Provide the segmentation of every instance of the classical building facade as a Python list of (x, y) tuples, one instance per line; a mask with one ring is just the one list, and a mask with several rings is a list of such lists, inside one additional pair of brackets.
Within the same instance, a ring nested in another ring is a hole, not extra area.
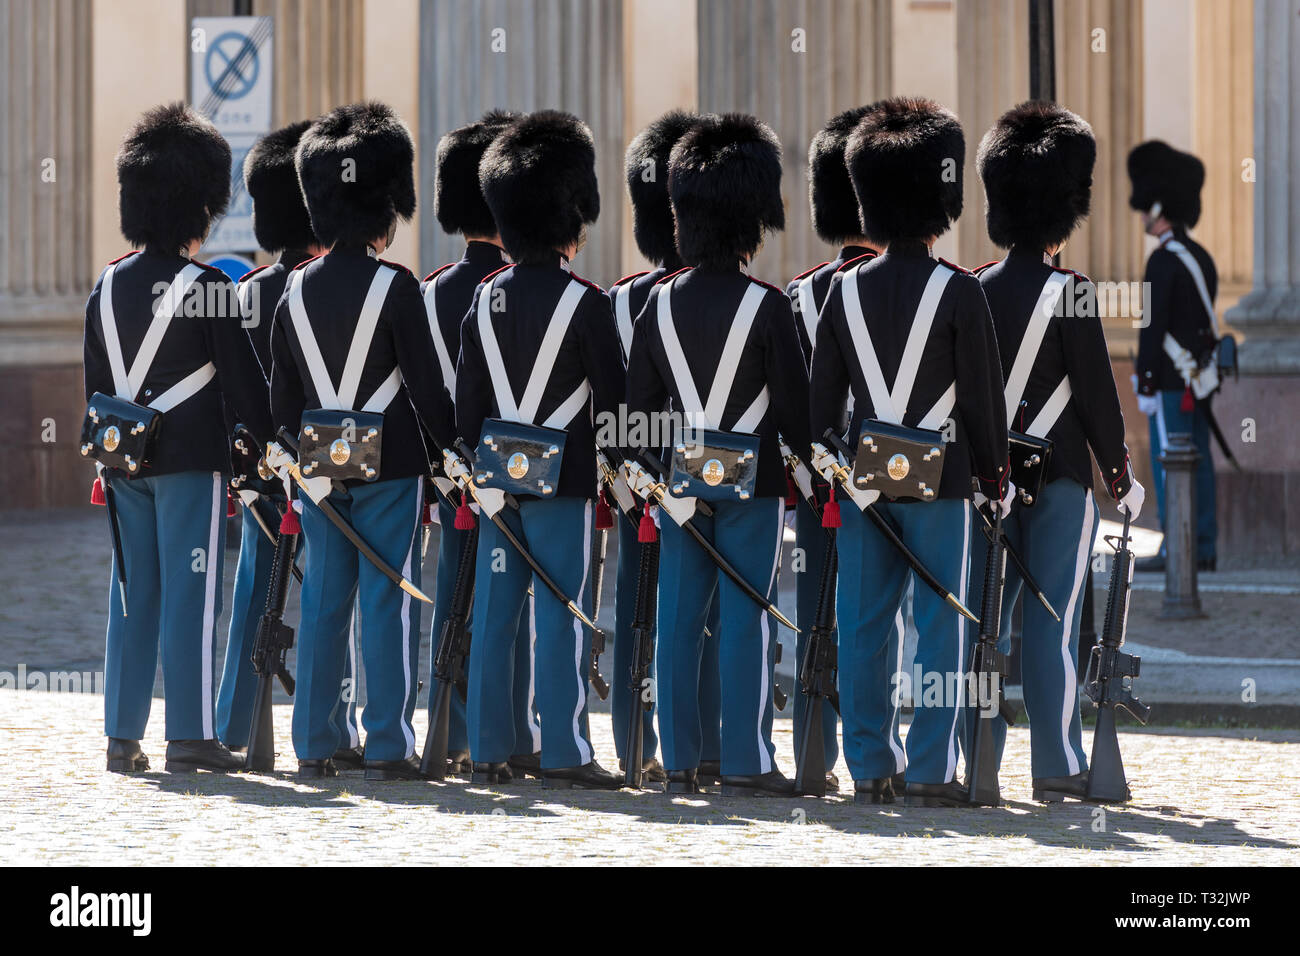
[[(247, 13), (274, 18), (274, 123), (310, 117), (341, 103), (372, 96), (392, 103), (417, 135), (420, 198), (432, 193), (430, 158), (440, 133), (493, 107), (569, 109), (588, 120), (596, 136), (604, 210), (575, 267), (602, 285), (640, 267), (621, 185), (623, 144), (645, 123), (670, 107), (753, 111), (774, 126), (785, 147), (787, 229), (759, 254), (754, 273), (779, 282), (830, 255), (809, 229), (803, 162), (810, 137), (832, 112), (898, 92), (930, 95), (956, 110), (967, 130), (966, 213), (938, 254), (972, 267), (997, 256), (984, 231), (974, 153), (979, 137), (1001, 111), (1028, 96), (1028, 3), (1021, 0), (246, 0), (0, 0), (0, 100), (6, 111), (0, 138), (0, 436), (0, 508), (84, 503), (89, 471), (74, 451), (81, 412), (80, 330), (85, 297), (102, 265), (127, 249), (117, 230), (114, 154), (125, 130), (143, 108), (188, 96), (190, 18)], [(1243, 335), (1242, 378), (1224, 388), (1219, 413), (1246, 471), (1221, 476), (1222, 554), (1230, 561), (1300, 560), (1300, 308), (1300, 69), (1300, 0), (1056, 0), (1056, 99), (1090, 119), (1100, 142), (1093, 216), (1063, 253), (1063, 263), (1102, 282), (1135, 283), (1150, 245), (1127, 206), (1126, 152), (1136, 141), (1157, 136), (1204, 158), (1207, 168), (1203, 219), (1194, 232), (1220, 264), (1219, 314)], [(392, 254), (422, 273), (459, 253), (423, 201), (414, 223), (401, 229)], [(1144, 473), (1147, 433), (1127, 385), (1136, 335), (1131, 317), (1117, 314), (1107, 324), (1115, 372), (1131, 421), (1130, 448)]]

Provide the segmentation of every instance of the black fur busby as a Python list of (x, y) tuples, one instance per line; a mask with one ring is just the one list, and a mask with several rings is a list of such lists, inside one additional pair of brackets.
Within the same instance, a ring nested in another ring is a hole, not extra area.
[(985, 135), (977, 153), (977, 167), (985, 188), (987, 229), (992, 242), (1003, 248), (1019, 245), (1039, 251), (1063, 242), (1088, 213), (1096, 151), (1095, 137), (1089, 124), (1075, 113), (1047, 101), (1028, 101), (1008, 110)]
[(965, 154), (964, 136), (958, 120), (950, 111), (929, 99), (901, 97), (882, 101), (861, 120), (847, 141), (845, 158), (861, 210), (863, 235), (883, 244), (902, 239), (925, 239), (943, 234), (962, 211), (962, 173)]
[(813, 138), (808, 151), (809, 198), (813, 228), (819, 237), (828, 243), (841, 244), (862, 234), (858, 203), (845, 161), (845, 150), (848, 137), (873, 106), (863, 106), (844, 111), (833, 117)]
[(479, 164), (486, 149), (503, 129), (523, 115), (515, 112), (495, 110), (486, 114), (479, 120), (449, 132), (440, 139), (435, 155), (434, 210), (439, 223), (446, 232), (469, 236), (490, 237), (497, 233), (497, 226), (483, 196), (479, 180)]
[(296, 155), (296, 167), (314, 231), (324, 245), (331, 246), (338, 242), (364, 243), (385, 235), (399, 218), (409, 220), (417, 208), (413, 171), (414, 147), (407, 127), (386, 104), (372, 101), (342, 106), (321, 117), (301, 136)]
[(1173, 223), (1190, 228), (1199, 220), (1201, 209), (1200, 191), (1204, 183), (1205, 171), (1203, 163), (1193, 155), (1178, 150), (1158, 139), (1139, 144), (1128, 154), (1127, 165), (1132, 188), (1129, 203), (1134, 210), (1147, 212), (1159, 201), (1164, 216)]
[(544, 110), (524, 116), (503, 129), (484, 152), (478, 171), (483, 195), (497, 225), (503, 245), (515, 262), (544, 259), (579, 240), (585, 226), (596, 221), (600, 208), (592, 133), (585, 123), (566, 111)]
[(756, 252), (766, 232), (784, 229), (784, 209), (781, 193), (781, 146), (773, 130), (751, 115), (736, 113), (704, 117), (676, 143), (669, 157), (669, 192), (676, 223), (677, 246), (683, 261), (692, 266), (702, 264), (731, 264)]
[(122, 234), (133, 246), (153, 245), (175, 251), (188, 241), (205, 236), (212, 219), (224, 213), (229, 200), (231, 176), (231, 149), (210, 121), (181, 102), (153, 108), (145, 113), (125, 138), (116, 159), (119, 188), (120, 225)]
[(638, 134), (628, 146), (625, 159), (625, 176), (632, 205), (634, 238), (640, 251), (651, 263), (660, 264), (677, 258), (672, 208), (668, 192), (668, 163), (671, 150), (678, 140), (700, 120), (700, 115), (680, 110), (673, 110), (658, 118)]
[(303, 197), (295, 164), (295, 152), (303, 134), (312, 124), (310, 120), (290, 125), (265, 136), (256, 143), (244, 160), (243, 173), (245, 187), (253, 203), (253, 222), (255, 235), (260, 247), (269, 252), (278, 252), (285, 249), (303, 249), (318, 244)]

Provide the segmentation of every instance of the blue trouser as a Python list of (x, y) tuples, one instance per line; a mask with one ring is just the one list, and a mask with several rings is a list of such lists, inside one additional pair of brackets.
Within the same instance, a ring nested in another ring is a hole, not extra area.
[[(587, 681), (591, 634), (545, 586), (495, 525), (482, 519), (478, 550), (469, 679), (468, 736), (474, 762), (501, 762), (519, 751), (514, 687), (520, 671), (517, 637), (523, 616), (533, 642), (533, 684), (541, 725), (540, 739), (543, 768), (551, 769), (583, 765), (594, 759), (587, 726)], [(505, 508), (500, 516), (561, 589), (590, 613), (591, 591), (590, 564), (594, 509), (590, 500), (566, 497), (552, 500), (524, 500), (517, 510)], [(525, 604), (530, 583), (535, 591), (531, 605)]]
[[(845, 758), (855, 781), (890, 776), (899, 769), (894, 733), (897, 711), (888, 685), (898, 660), (891, 650), (895, 633), (901, 630), (900, 608), (912, 573), (908, 565), (866, 515), (847, 501), (841, 507), (843, 525), (837, 536), (838, 559), (837, 614), (839, 626), (839, 682)], [(909, 783), (943, 783), (955, 779), (958, 750), (958, 726), (969, 637), (967, 622), (930, 589), (917, 584), (912, 611), (919, 636), (913, 674), (921, 674), (921, 683), (912, 687), (915, 711), (906, 743), (906, 772)], [(874, 507), (896, 527), (900, 537), (939, 580), (966, 602), (971, 516), (967, 500), (942, 499), (931, 503), (892, 503), (881, 500)]]
[[(641, 547), (637, 539), (638, 527), (627, 516), (620, 513), (615, 522), (618, 544), (613, 655), (613, 675), (611, 679), (611, 712), (615, 746), (619, 759), (623, 760), (627, 741), (632, 693), (630, 675), (634, 656), (633, 623), (637, 593), (638, 575)], [(655, 755), (658, 745), (653, 710), (643, 712), (643, 755), (647, 760)]]
[[(414, 755), (415, 739), (411, 722), (416, 700), (420, 605), (365, 559), (310, 500), (303, 499), (302, 526), (307, 548), (302, 595), (302, 617), (298, 637), (297, 680), (293, 718), (293, 745), (300, 760), (329, 758), (340, 744), (339, 713), (356, 699), (356, 683), (348, 678), (348, 659), (355, 604), (359, 609), (360, 648), (367, 679), (367, 704), (362, 714), (367, 760), (399, 760)], [(422, 482), (415, 477), (384, 480), (332, 492), (328, 500), (380, 557), (418, 586), (421, 572), (417, 554), (422, 506)]]
[[(250, 661), (260, 620), (266, 608), (274, 547), (246, 507), (241, 507), (241, 538), (224, 666), (217, 698), (216, 725), (218, 737), (230, 747), (245, 747), (248, 743), (258, 679)], [(359, 746), (354, 695), (347, 706), (336, 714), (341, 747)], [(348, 672), (355, 685), (355, 640), (349, 642)], [(300, 540), (296, 563), (303, 565), (303, 544)], [(276, 507), (284, 507), (281, 500)], [(276, 510), (275, 521), (280, 520)]]
[[(796, 622), (800, 630), (796, 638), (795, 681), (791, 699), (793, 705), (794, 737), (797, 747), (803, 739), (803, 696), (798, 678), (810, 633), (816, 620), (821, 577), (825, 561), (826, 534), (819, 517), (801, 495), (797, 500), (795, 521), (796, 547), (800, 549), (803, 560), (792, 568), (796, 574)], [(838, 758), (837, 716), (833, 707), (827, 705), (822, 708), (822, 731), (827, 767), (833, 767)], [(838, 640), (837, 632), (832, 638)]]
[[(661, 522), (662, 537), (658, 623), (657, 680), (661, 742), (666, 770), (696, 769), (703, 753), (703, 737), (700, 698), (704, 629), (716, 590), (719, 602), (720, 628), (715, 630), (721, 690), (721, 762), (724, 775), (762, 774), (777, 769), (771, 737), (773, 714), (772, 685), (776, 640), (771, 619), (729, 579), (719, 573), (702, 548), (669, 518)], [(712, 518), (697, 514), (692, 522), (745, 579), (767, 594), (774, 586), (782, 539), (784, 502), (778, 498), (763, 498), (748, 502), (722, 502), (715, 505)]]
[[(456, 530), (454, 526), (455, 508), (440, 497), (438, 504), (440, 532), (434, 611), (431, 635), (431, 667), (436, 654), (443, 627), (450, 610), (461, 546), (467, 532)], [(517, 633), (515, 660), (516, 669), (514, 683), (516, 747), (512, 754), (531, 753), (540, 749), (541, 740), (535, 701), (532, 692), (532, 650), (528, 615), (522, 615)], [(466, 704), (457, 692), (451, 696), (448, 744), (448, 752), (469, 750)], [(434, 695), (429, 695), (431, 708)]]
[[(1030, 509), (1017, 502), (1002, 523), (1006, 535), (1063, 621), (1057, 622), (1032, 594), (1026, 593), (1022, 606), (1021, 672), (1024, 700), (1031, 731), (1031, 773), (1034, 778), (1073, 775), (1088, 769), (1082, 742), (1076, 665), (1083, 585), (1088, 576), (1099, 511), (1090, 490), (1065, 477), (1048, 484)], [(1012, 612), (1024, 583), (1015, 565), (1008, 558), (1000, 621), (999, 651), (1010, 653)], [(974, 536), (970, 593), (981, 594), (987, 555), (987, 539), (982, 534)], [(993, 720), (999, 764), (1005, 739), (1006, 722)], [(974, 728), (974, 710), (968, 711), (968, 727)]]
[(138, 741), (143, 735), (149, 718), (160, 644), (166, 705), (164, 734), (168, 740), (215, 739), (214, 700), (215, 629), (221, 611), (225, 536), (226, 484), (220, 473), (193, 471), (138, 479), (112, 478), (109, 483), (114, 494), (126, 567), (128, 617), (123, 615), (118, 589), (116, 558), (111, 573), (105, 660), (105, 735)]
[(1168, 444), (1168, 436), (1177, 433), (1189, 433), (1200, 456), (1195, 475), (1197, 558), (1202, 561), (1215, 559), (1217, 540), (1216, 488), (1209, 422), (1199, 403), (1191, 413), (1181, 411), (1181, 403), (1184, 391), (1159, 391), (1159, 406), (1156, 414), (1150, 417), (1150, 439), (1152, 463), (1161, 528), (1166, 529), (1166, 499), (1163, 467), (1159, 459)]

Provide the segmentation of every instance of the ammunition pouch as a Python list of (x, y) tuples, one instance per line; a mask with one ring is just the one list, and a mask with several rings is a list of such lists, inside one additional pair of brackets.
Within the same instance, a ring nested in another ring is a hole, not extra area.
[(855, 489), (863, 491), (877, 491), (889, 500), (930, 502), (937, 499), (943, 468), (945, 444), (940, 431), (891, 424), (875, 420), (863, 421), (857, 447), (851, 480)]
[(230, 486), (237, 491), (249, 490), (264, 496), (284, 496), (284, 487), (274, 472), (264, 460), (261, 447), (243, 425), (237, 425), (231, 440), (230, 450), (231, 468)]
[(476, 452), (472, 481), (479, 487), (499, 490), (515, 496), (526, 495), (549, 499), (556, 497), (567, 434), (565, 430), (490, 418), (484, 424)]
[(1016, 486), (1018, 499), (1023, 506), (1030, 507), (1037, 501), (1044, 487), (1054, 444), (1049, 439), (1035, 437), (1021, 432), (1011, 431), (1008, 436), (1010, 461), (1010, 480)]
[(759, 438), (756, 434), (700, 429), (688, 434), (680, 434), (674, 444), (670, 467), (669, 489), (674, 497), (694, 497), (708, 502), (748, 500), (753, 497), (756, 485), (759, 444)]
[(83, 456), (92, 458), (107, 468), (121, 469), (131, 476), (138, 476), (150, 462), (151, 453), (161, 429), (163, 414), (158, 410), (96, 391), (89, 402), (81, 431), (80, 452)]
[(383, 422), (383, 413), (316, 409), (303, 413), (301, 421), (299, 462), (304, 478), (325, 477), (336, 480), (360, 480), (372, 483), (380, 478)]

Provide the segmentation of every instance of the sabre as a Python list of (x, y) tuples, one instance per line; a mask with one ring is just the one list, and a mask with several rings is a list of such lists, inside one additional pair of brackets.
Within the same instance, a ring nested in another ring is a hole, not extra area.
[(1023, 559), (1012, 545), (1006, 534), (992, 523), (979, 507), (973, 509), (980, 516), (988, 532), (1000, 535), (1002, 539), (1002, 546), (1005, 553), (1016, 567), (1025, 585), (1054, 619), (1060, 623), (1061, 618), (1029, 571)]
[(125, 560), (116, 507), (115, 492), (107, 478), (101, 475), (100, 481), (104, 494), (109, 521), (117, 575), (123, 617), (127, 617), (126, 581)]
[[(871, 503), (863, 511), (894, 548), (900, 553), (920, 579), (956, 611), (971, 621), (979, 624), (979, 619), (953, 593), (943, 586), (933, 574), (902, 540), (887, 519)], [(849, 472), (847, 468), (835, 461), (831, 466), (835, 481), (852, 496)], [(828, 428), (823, 437), (848, 459), (852, 459), (853, 452), (834, 430)]]
[(1223, 432), (1212, 410), (1208, 399), (1197, 400), (1197, 405), (1205, 415), (1209, 427), (1225, 457), (1237, 472), (1241, 472), (1242, 468), (1231, 449)]
[[(490, 514), (480, 498), (468, 474), (464, 474), (458, 479), (454, 478), (464, 494), (468, 494), (473, 501), (479, 504), (481, 513), (488, 516), (490, 520), (520, 555), (551, 593), (585, 626), (603, 637), (596, 624), (583, 612), (574, 599), (568, 597), (498, 514)], [(458, 450), (463, 458), (467, 461), (471, 460), (472, 455), (462, 443), (458, 443)], [(512, 496), (505, 494), (505, 500), (516, 512), (519, 506)]]
[[(796, 633), (800, 633), (799, 628), (792, 622), (761, 592), (746, 580), (689, 519), (679, 524), (702, 549), (710, 560), (757, 605), (781, 623)], [(638, 489), (638, 493), (643, 494), (648, 502), (652, 499), (661, 506), (667, 494), (666, 483), (652, 481), (642, 470), (646, 480), (642, 485), (644, 490)], [(642, 457), (658, 474), (664, 474), (668, 471), (653, 453), (644, 450)], [(712, 516), (712, 510), (705, 502), (697, 501), (696, 506), (705, 517)]]
[[(379, 555), (338, 512), (326, 496), (317, 501), (314, 497), (313, 502), (327, 518), (367, 560), (407, 594), (425, 603), (433, 605), (433, 600), (398, 571), (391, 567)], [(310, 489), (297, 461), (298, 443), (286, 428), (280, 427), (278, 434), (279, 442), (292, 454), (293, 458), (286, 466), (292, 478), (310, 498)]]

